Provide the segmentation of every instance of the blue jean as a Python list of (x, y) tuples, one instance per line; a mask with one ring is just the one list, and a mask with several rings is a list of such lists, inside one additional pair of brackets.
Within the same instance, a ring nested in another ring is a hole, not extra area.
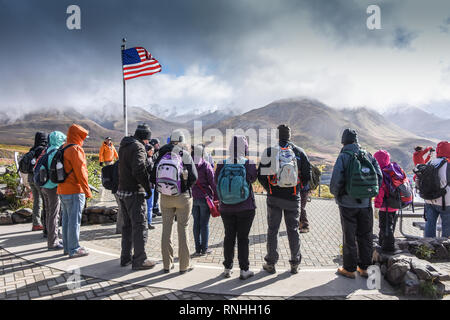
[(433, 238), (436, 237), (436, 228), (437, 220), (440, 215), (442, 224), (442, 237), (450, 237), (450, 206), (446, 206), (444, 211), (441, 206), (428, 204), (425, 204), (425, 213), (427, 220), (425, 226), (425, 232), (424, 236)]
[(63, 244), (64, 248), (64, 253), (68, 253), (72, 257), (80, 247), (79, 242), (80, 229), (82, 214), (84, 207), (86, 199), (85, 198), (85, 194), (72, 194), (68, 195), (60, 195), (61, 205), (62, 229)]
[(205, 199), (194, 199), (193, 202), (192, 213), (194, 221), (193, 226), (193, 230), (195, 245), (196, 252), (198, 253), (202, 252), (205, 253), (208, 248), (209, 228), (210, 211)]
[(151, 225), (152, 223), (153, 206), (154, 194), (155, 190), (153, 188), (152, 191), (152, 196), (148, 199), (146, 199), (147, 206), (147, 210), (148, 224)]

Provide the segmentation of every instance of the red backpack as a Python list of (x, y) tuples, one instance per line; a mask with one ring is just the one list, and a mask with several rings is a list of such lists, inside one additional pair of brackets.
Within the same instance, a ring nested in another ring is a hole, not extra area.
[(395, 209), (402, 209), (406, 207), (412, 203), (414, 197), (412, 188), (409, 180), (403, 170), (397, 163), (393, 162), (386, 167), (382, 170), (383, 174), (383, 181), (386, 187), (386, 193), (384, 201), (388, 207)]

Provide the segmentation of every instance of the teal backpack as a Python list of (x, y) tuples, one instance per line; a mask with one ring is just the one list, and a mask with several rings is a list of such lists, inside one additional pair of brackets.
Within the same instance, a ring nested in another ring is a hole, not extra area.
[(224, 166), (221, 171), (218, 178), (217, 190), (219, 199), (222, 203), (231, 205), (240, 203), (244, 201), (249, 197), (250, 193), (250, 187), (246, 179), (246, 174), (245, 163), (228, 163), (225, 159)]
[(345, 187), (348, 195), (355, 199), (360, 199), (371, 198), (377, 196), (379, 192), (378, 177), (374, 167), (370, 160), (368, 158), (365, 150), (359, 150), (358, 153), (347, 151), (343, 151), (351, 156), (350, 161), (346, 170), (346, 183)]

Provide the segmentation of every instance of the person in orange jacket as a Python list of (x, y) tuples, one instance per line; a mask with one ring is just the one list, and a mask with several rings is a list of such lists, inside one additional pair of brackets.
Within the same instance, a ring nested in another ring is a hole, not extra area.
[(79, 238), (82, 212), (85, 206), (86, 198), (91, 198), (92, 194), (88, 182), (88, 173), (85, 153), (82, 147), (85, 139), (88, 135), (88, 131), (77, 124), (73, 124), (68, 130), (67, 137), (67, 141), (64, 145), (64, 170), (68, 174), (64, 182), (58, 184), (57, 191), (61, 201), (62, 233), (63, 238), (64, 254), (72, 258), (84, 256), (88, 255), (88, 251), (79, 245)]
[[(419, 164), (426, 164), (431, 158), (432, 153), (436, 150), (435, 149), (431, 147), (427, 147), (424, 151), (422, 146), (417, 146), (413, 155), (414, 166), (415, 165), (416, 166)], [(424, 156), (428, 153), (429, 153), (426, 159), (424, 159)]]
[(109, 136), (104, 141), (100, 149), (99, 154), (99, 160), (100, 166), (113, 164), (113, 161), (118, 159), (118, 154), (113, 144), (112, 145), (112, 140)]

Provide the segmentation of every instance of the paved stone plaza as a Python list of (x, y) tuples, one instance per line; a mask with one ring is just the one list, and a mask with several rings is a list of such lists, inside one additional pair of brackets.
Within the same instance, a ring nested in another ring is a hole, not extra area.
[[(301, 266), (304, 279), (308, 279), (315, 271), (332, 279), (324, 281), (319, 292), (314, 290), (316, 285), (301, 294), (283, 294), (283, 283), (289, 283), (289, 274), (286, 270), (289, 265), (289, 251), (287, 237), (283, 221), (281, 226), (279, 239), (280, 255), (278, 274), (271, 278), (266, 272), (260, 271), (266, 251), (266, 216), (265, 196), (257, 195), (257, 213), (250, 235), (250, 255), (251, 267), (256, 273), (254, 279), (249, 280), (244, 287), (239, 279), (233, 279), (223, 294), (218, 294), (222, 289), (211, 289), (216, 282), (224, 280), (220, 277), (222, 266), (223, 226), (220, 218), (211, 218), (210, 235), (210, 248), (214, 251), (209, 255), (192, 260), (202, 270), (198, 272), (208, 279), (199, 285), (187, 285), (179, 289), (169, 289), (170, 279), (164, 279), (161, 270), (151, 274), (145, 272), (133, 275), (119, 267), (117, 258), (120, 252), (120, 235), (115, 235), (115, 224), (82, 226), (81, 231), (81, 243), (89, 248), (94, 248), (89, 257), (77, 259), (77, 263), (89, 264), (86, 269), (81, 268), (81, 288), (70, 290), (65, 283), (70, 275), (65, 268), (58, 266), (68, 259), (60, 258), (60, 254), (46, 252), (44, 240), (39, 233), (27, 231), (28, 224), (20, 227), (23, 231), (7, 233), (8, 227), (0, 227), (0, 235), (5, 234), (0, 243), (0, 261), (0, 299), (163, 299), (167, 300), (184, 299), (188, 300), (219, 299), (341, 299), (405, 299), (394, 292), (365, 294), (364, 292), (355, 294), (364, 282), (343, 294), (335, 288), (355, 286), (354, 280), (343, 279), (334, 275), (335, 269), (340, 263), (341, 228), (338, 209), (334, 201), (330, 200), (313, 199), (307, 206), (311, 229), (309, 233), (300, 235), (303, 259)], [(154, 221), (155, 229), (149, 231), (149, 239), (147, 245), (148, 255), (160, 262), (161, 217), (156, 217)], [(412, 227), (412, 221), (420, 219), (405, 219), (405, 232), (420, 236), (421, 232)], [(99, 270), (92, 272), (96, 268), (103, 268), (114, 274), (119, 268), (122, 275), (116, 274), (110, 277)], [(105, 259), (98, 256), (101, 251), (103, 255), (109, 255), (110, 264), (103, 264)], [(450, 271), (450, 264), (438, 264), (442, 269)], [(177, 248), (177, 233), (174, 227), (173, 242)], [(100, 276), (87, 276), (82, 270), (91, 270), (88, 274), (97, 274)], [(193, 251), (193, 241), (191, 233), (190, 246)], [(373, 230), (377, 233), (377, 219)], [(176, 271), (171, 277), (178, 276)], [(265, 287), (271, 288), (264, 291)]]
[[(338, 207), (333, 200), (313, 199), (307, 205), (308, 219), (310, 223), (310, 233), (300, 234), (301, 242), (302, 261), (301, 265), (307, 267), (328, 267), (340, 265), (340, 246), (342, 242), (342, 234)], [(266, 195), (256, 195), (256, 203), (257, 207), (256, 214), (250, 233), (250, 265), (256, 267), (262, 266), (266, 252), (266, 240), (267, 228)], [(80, 240), (120, 252), (121, 236), (115, 234), (115, 225), (99, 225), (83, 226)], [(223, 260), (223, 248), (224, 230), (221, 218), (210, 218), (210, 231), (209, 248), (212, 249), (212, 254), (195, 259), (196, 262), (221, 264)], [(162, 228), (162, 220), (160, 216), (153, 219), (155, 230), (149, 230), (149, 238), (147, 244), (147, 255), (153, 258), (161, 259), (160, 247)], [(281, 268), (288, 268), (290, 255), (288, 240), (284, 221), (281, 221), (279, 237), (279, 249), (280, 259), (277, 265)], [(410, 234), (421, 235), (420, 231), (412, 226), (412, 222), (422, 219), (405, 219), (405, 231)], [(173, 227), (173, 243), (176, 256), (178, 241), (176, 227)], [(190, 234), (190, 252), (195, 252), (192, 230)], [(374, 219), (374, 233), (378, 230), (378, 220)], [(190, 223), (190, 231), (192, 228), (193, 220), (191, 216)], [(396, 237), (401, 235), (397, 227)]]

